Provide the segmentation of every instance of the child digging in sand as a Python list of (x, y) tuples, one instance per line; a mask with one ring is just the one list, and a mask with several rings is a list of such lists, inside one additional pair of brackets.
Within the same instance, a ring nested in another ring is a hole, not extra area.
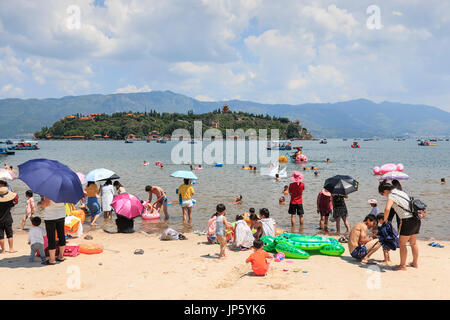
[(263, 250), (263, 241), (259, 239), (255, 239), (257, 240), (254, 240), (253, 245), (255, 251), (246, 259), (246, 263), (251, 263), (252, 265), (252, 270), (254, 274), (260, 276), (264, 276), (268, 272), (269, 266), (267, 259), (271, 259), (272, 257), (269, 253)]
[(226, 230), (229, 229), (233, 230), (233, 226), (229, 223), (225, 217), (226, 211), (226, 207), (222, 204), (218, 204), (216, 207), (217, 216), (216, 217), (216, 236), (220, 244), (220, 250), (219, 259), (224, 258), (225, 256), (225, 252), (227, 244), (226, 234)]

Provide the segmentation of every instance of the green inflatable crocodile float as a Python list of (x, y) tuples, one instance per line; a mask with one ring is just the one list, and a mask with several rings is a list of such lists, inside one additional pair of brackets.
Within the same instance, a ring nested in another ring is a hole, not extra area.
[(336, 239), (319, 236), (290, 233), (284, 233), (276, 237), (264, 236), (260, 238), (264, 244), (264, 251), (275, 253), (278, 252), (283, 252), (286, 258), (303, 259), (308, 259), (311, 253), (318, 253), (331, 256), (341, 256), (345, 249)]

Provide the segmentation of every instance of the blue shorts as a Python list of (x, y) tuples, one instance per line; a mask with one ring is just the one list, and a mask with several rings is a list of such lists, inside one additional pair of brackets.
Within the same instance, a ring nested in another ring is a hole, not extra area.
[(356, 259), (363, 259), (367, 254), (367, 250), (366, 246), (358, 246), (352, 251), (351, 256)]
[(87, 206), (89, 210), (92, 217), (101, 214), (101, 208), (99, 203), (97, 197), (89, 197), (87, 202)]

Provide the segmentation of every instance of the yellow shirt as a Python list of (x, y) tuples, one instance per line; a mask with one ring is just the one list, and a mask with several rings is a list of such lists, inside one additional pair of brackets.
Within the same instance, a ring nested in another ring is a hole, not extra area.
[(95, 184), (90, 185), (92, 186), (86, 187), (87, 197), (96, 197), (99, 192), (98, 186)]
[(179, 185), (178, 192), (181, 196), (183, 201), (184, 200), (191, 199), (194, 193), (194, 189), (193, 189), (192, 185), (189, 184), (189, 185), (184, 184), (180, 186)]

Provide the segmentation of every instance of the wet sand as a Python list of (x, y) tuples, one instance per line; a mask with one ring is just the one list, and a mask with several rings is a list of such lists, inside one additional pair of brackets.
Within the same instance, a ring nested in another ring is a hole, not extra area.
[[(445, 248), (436, 248), (426, 245), (431, 241), (419, 241), (420, 256), (418, 269), (408, 267), (406, 271), (394, 271), (391, 266), (377, 266), (362, 265), (350, 257), (346, 243), (346, 250), (340, 258), (318, 255), (312, 256), (307, 260), (284, 260), (278, 263), (272, 261), (268, 274), (264, 277), (253, 277), (250, 265), (244, 262), (252, 251), (227, 251), (227, 257), (223, 260), (216, 259), (220, 246), (207, 244), (205, 236), (192, 233), (186, 234), (188, 240), (162, 241), (157, 236), (138, 232), (134, 234), (109, 234), (101, 230), (89, 231), (94, 240), (70, 239), (69, 244), (88, 242), (103, 244), (106, 250), (98, 255), (80, 255), (74, 258), (67, 257), (65, 261), (53, 266), (41, 266), (39, 257), (32, 263), (28, 263), (29, 249), (27, 242), (27, 231), (19, 232), (15, 230), (14, 242), (17, 252), (0, 254), (0, 276), (2, 285), (0, 299), (205, 299), (267, 299), (271, 300), (286, 299), (450, 299), (450, 241), (438, 241)], [(399, 263), (399, 251), (391, 252), (391, 259), (395, 265)], [(373, 259), (381, 261), (384, 253), (380, 250), (373, 255)], [(144, 255), (134, 255), (135, 249), (144, 249)], [(411, 259), (411, 252), (408, 247), (408, 263)]]

